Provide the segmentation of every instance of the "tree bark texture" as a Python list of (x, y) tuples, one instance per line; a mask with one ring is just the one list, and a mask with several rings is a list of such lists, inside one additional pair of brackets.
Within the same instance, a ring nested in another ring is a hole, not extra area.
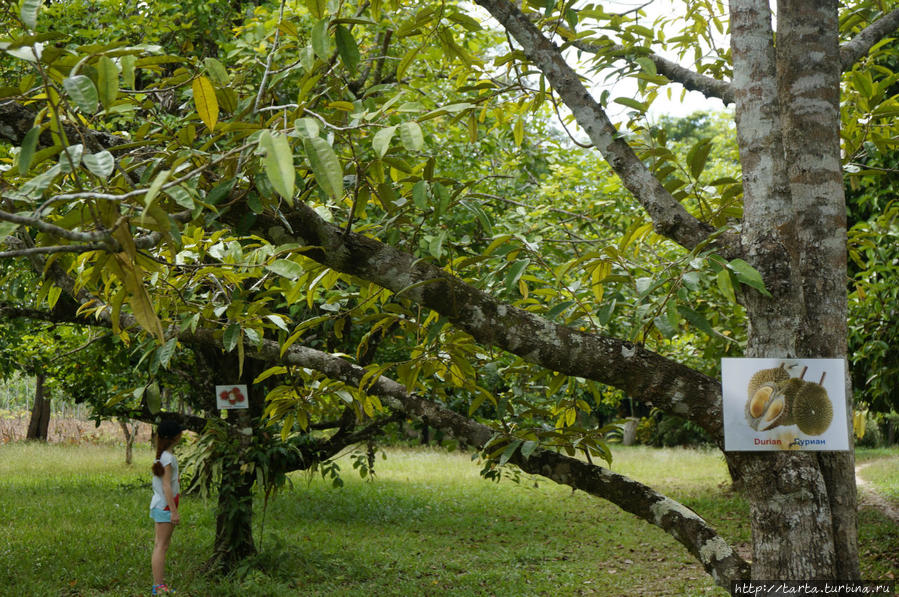
[(256, 475), (241, 472), (239, 459), (223, 462), (223, 473), (220, 485), (216, 514), (216, 531), (213, 548), (213, 554), (206, 564), (208, 570), (227, 574), (241, 561), (256, 554), (256, 548), (252, 533), (253, 503), (253, 487)]
[(50, 398), (45, 395), (45, 376), (41, 374), (36, 376), (36, 386), (33, 406), (27, 432), (26, 439), (31, 440), (47, 441), (51, 411)]
[[(840, 154), (840, 48), (838, 44), (838, 9), (836, 0), (805, 1), (779, 0), (778, 5), (778, 81), (782, 107), (786, 162), (789, 166), (790, 187), (795, 214), (804, 304), (804, 310), (797, 342), (798, 354), (805, 357), (844, 358), (847, 354), (847, 220)], [(845, 453), (821, 453), (818, 459), (830, 503), (838, 579), (859, 578), (856, 518), (857, 506), (853, 452)], [(848, 366), (845, 378), (847, 425), (852, 430), (852, 398)]]
[[(730, 1), (737, 126), (744, 185), (744, 213), (742, 243), (748, 259), (762, 274), (772, 297), (749, 291), (742, 296), (750, 322), (746, 357), (846, 357), (846, 227), (839, 148), (839, 55), (836, 1), (785, 0), (778, 3), (777, 43), (775, 47), (769, 4), (764, 0), (734, 0)], [(855, 492), (850, 455), (746, 453), (728, 455), (743, 482), (750, 502), (753, 537), (753, 579), (826, 579), (858, 577), (858, 562), (855, 531)]]

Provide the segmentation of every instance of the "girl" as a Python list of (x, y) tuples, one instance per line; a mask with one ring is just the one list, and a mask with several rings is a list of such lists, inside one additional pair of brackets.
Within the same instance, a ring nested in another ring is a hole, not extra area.
[(155, 543), (152, 556), (153, 595), (175, 593), (164, 582), (165, 559), (174, 527), (180, 523), (180, 515), (178, 509), (180, 494), (179, 471), (177, 462), (171, 449), (181, 438), (183, 428), (177, 421), (169, 419), (161, 421), (157, 429), (157, 444), (156, 459), (152, 465), (153, 477), (152, 483), (153, 495), (150, 505), (150, 516), (155, 522)]

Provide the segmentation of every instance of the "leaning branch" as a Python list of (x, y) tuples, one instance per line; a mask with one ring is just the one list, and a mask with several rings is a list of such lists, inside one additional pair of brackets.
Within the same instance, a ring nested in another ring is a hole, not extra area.
[(626, 187), (647, 211), (657, 232), (692, 250), (706, 242), (711, 242), (720, 253), (729, 258), (737, 256), (738, 246), (737, 239), (731, 235), (723, 235), (713, 239), (714, 228), (691, 215), (663, 186), (634, 152), (611, 122), (600, 104), (593, 99), (578, 76), (565, 60), (560, 49), (547, 38), (514, 4), (504, 0), (478, 0), (478, 4), (487, 10), (516, 40), (529, 60), (541, 70), (555, 91), (570, 110), (595, 146), (599, 150)]
[[(293, 234), (284, 233), (283, 242), (299, 242), (307, 247), (304, 255), (332, 269), (367, 280), (439, 313), (483, 344), (500, 348), (545, 368), (572, 376), (594, 380), (621, 389), (634, 398), (696, 422), (721, 444), (721, 391), (719, 382), (691, 368), (632, 343), (559, 325), (528, 311), (513, 307), (447, 273), (440, 268), (371, 238), (344, 230), (325, 221), (309, 206), (299, 204), (294, 213), (284, 217)], [(283, 221), (259, 214), (253, 229), (270, 230), (284, 226)], [(226, 221), (241, 219), (240, 209), (224, 215)]]
[[(622, 509), (660, 528), (678, 540), (699, 561), (720, 586), (728, 587), (731, 580), (749, 578), (749, 566), (707, 522), (687, 507), (643, 484), (602, 467), (584, 462), (549, 450), (537, 449), (526, 458), (517, 450), (508, 461), (528, 473), (541, 476), (613, 503)], [(442, 429), (480, 449), (484, 448), (495, 434), (495, 430), (457, 413), (438, 403), (407, 391), (405, 386), (385, 376), (380, 376), (368, 386), (367, 392), (378, 396), (389, 409), (423, 420), (427, 419), (428, 424)], [(258, 347), (247, 347), (247, 356), (267, 362), (293, 365), (316, 370), (331, 378), (356, 387), (360, 386), (367, 370), (342, 358), (307, 347), (294, 345), (282, 357), (279, 343), (264, 339)], [(305, 468), (315, 459), (331, 457), (347, 446), (370, 437), (396, 416), (380, 419), (358, 431), (345, 430), (326, 441), (318, 442), (284, 464), (288, 467)], [(194, 332), (182, 332), (178, 337), (182, 342), (215, 347), (220, 346), (220, 339), (212, 330), (199, 329)], [(196, 417), (184, 421), (191, 429), (198, 430), (203, 419)], [(0, 305), (0, 315), (14, 315), (15, 308), (7, 309)], [(38, 316), (38, 312), (20, 312), (29, 317)], [(69, 313), (72, 320), (90, 323)], [(125, 326), (131, 320), (124, 315), (121, 325)]]
[(847, 71), (877, 43), (899, 29), (899, 8), (896, 8), (879, 19), (864, 29), (850, 41), (843, 44), (840, 49), (840, 59), (842, 70)]

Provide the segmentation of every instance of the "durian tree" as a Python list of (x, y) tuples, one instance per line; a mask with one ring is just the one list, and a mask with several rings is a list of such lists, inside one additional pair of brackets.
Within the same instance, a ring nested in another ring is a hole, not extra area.
[[(392, 1), (228, 5), (212, 42), (123, 26), (134, 18), (154, 26), (153, 1), (126, 8), (122, 25), (65, 33), (50, 15), (67, 4), (27, 0), (3, 6), (1, 134), (8, 141), (0, 213), (5, 258), (25, 258), (49, 287), (36, 308), (52, 313), (61, 292), (73, 302), (63, 317), (108, 327), (123, 341), (144, 346), (149, 361), (187, 345), (232, 353), (239, 374), (250, 359), (269, 365), (251, 380), (269, 384), (264, 416), (288, 439), (343, 411), (359, 423), (391, 410), (445, 429), (482, 450), (488, 475), (508, 464), (611, 501), (676, 537), (722, 587), (742, 578), (811, 579), (858, 578), (853, 453), (727, 454), (728, 465), (741, 479), (751, 506), (753, 549), (750, 565), (699, 515), (648, 487), (592, 463), (610, 455), (601, 429), (582, 424), (584, 390), (600, 396), (607, 387), (695, 423), (723, 446), (720, 384), (706, 356), (846, 357), (846, 217), (841, 165), (863, 138), (887, 147), (895, 144), (896, 98), (885, 95), (894, 73), (867, 67), (899, 27), (899, 11), (892, 2), (779, 1), (775, 11), (761, 0), (687, 0), (679, 12), (650, 22), (640, 10), (614, 12), (598, 4), (483, 0), (471, 5)], [(741, 176), (712, 176), (706, 169), (713, 144), (702, 138), (683, 157), (670, 150), (665, 129), (646, 125), (648, 106), (675, 83), (733, 105)], [(522, 156), (498, 155), (499, 137), (522, 147), (546, 112), (559, 114), (561, 128), (601, 157), (644, 214), (611, 240), (605, 230), (611, 210), (620, 224), (624, 206), (600, 172), (529, 170)], [(591, 83), (609, 75), (637, 81), (636, 98), (591, 93)], [(560, 174), (577, 177), (563, 205), (536, 191)], [(568, 239), (529, 236), (531, 216), (558, 215), (555, 230)], [(862, 91), (865, 113), (840, 112), (843, 88)], [(730, 300), (746, 324), (740, 331), (714, 307), (719, 299)], [(522, 230), (494, 230), (518, 204)], [(612, 106), (633, 111), (617, 126), (608, 115)], [(533, 186), (501, 183), (520, 173), (532, 178)], [(446, 407), (457, 398), (468, 403), (462, 414)], [(355, 343), (355, 351), (337, 350), (336, 339)], [(487, 382), (499, 376), (512, 381), (507, 387)]]

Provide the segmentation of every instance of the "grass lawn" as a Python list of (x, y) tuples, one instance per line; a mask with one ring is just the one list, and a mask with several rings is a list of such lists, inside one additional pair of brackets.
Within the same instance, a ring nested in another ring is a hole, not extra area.
[[(214, 502), (188, 497), (182, 504), (183, 524), (176, 530), (168, 562), (169, 579), (181, 595), (205, 596), (214, 595), (399, 595), (724, 595), (680, 544), (656, 528), (588, 495), (535, 478), (495, 483), (481, 479), (469, 455), (432, 450), (391, 449), (377, 464), (374, 482), (358, 479), (348, 461), (343, 464), (345, 487), (336, 490), (320, 478), (301, 475), (269, 505), (263, 530), (261, 501), (256, 512), (257, 567), (225, 580), (202, 577), (195, 572), (210, 552), (214, 531)], [(149, 565), (153, 531), (148, 517), (150, 448), (137, 446), (134, 466), (123, 465), (123, 448), (94, 445), (70, 446), (14, 443), (0, 446), (0, 586), (17, 595), (146, 595), (151, 584)], [(749, 544), (748, 506), (743, 498), (728, 491), (726, 467), (718, 451), (617, 448), (613, 469), (650, 483), (700, 513), (743, 551)], [(895, 525), (873, 511), (863, 510), (860, 517), (864, 578), (886, 578), (896, 572), (899, 536)], [(886, 484), (896, 484), (896, 467), (885, 472)]]

